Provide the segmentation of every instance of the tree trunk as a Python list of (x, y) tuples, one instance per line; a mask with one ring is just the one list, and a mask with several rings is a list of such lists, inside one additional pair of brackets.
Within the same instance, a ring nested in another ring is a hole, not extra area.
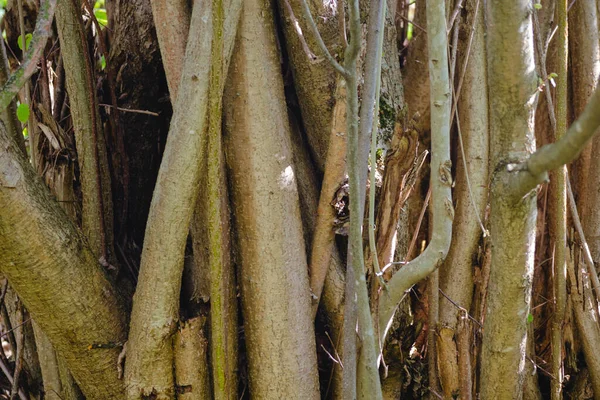
[(486, 7), (488, 26), (487, 39), (489, 92), (494, 94), (490, 99), (490, 125), (491, 129), (490, 154), (491, 161), (490, 170), (494, 172), (490, 191), (491, 199), (490, 235), (492, 239), (492, 258), (482, 350), (481, 373), (481, 398), (522, 398), (523, 376), (527, 335), (527, 322), (530, 311), (531, 279), (532, 281), (536, 212), (535, 190), (522, 197), (511, 192), (513, 178), (506, 165), (510, 163), (522, 162), (535, 147), (533, 140), (533, 118), (536, 88), (536, 79), (534, 71), (532, 27), (529, 2), (519, 0), (518, 4), (488, 3)]
[(283, 96), (282, 81), (278, 79), (279, 65), (271, 14), (267, 1), (247, 0), (244, 4), (237, 42), (225, 96), (225, 146), (232, 187), (233, 205), (240, 251), (240, 281), (246, 342), (248, 353), (250, 390), (254, 398), (269, 399), (315, 399), (319, 397), (315, 344), (305, 250), (301, 245), (303, 241), (295, 173), (291, 164), (289, 128)]

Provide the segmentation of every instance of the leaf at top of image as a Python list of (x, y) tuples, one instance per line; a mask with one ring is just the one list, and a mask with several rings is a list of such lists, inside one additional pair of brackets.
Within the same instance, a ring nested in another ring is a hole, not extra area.
[(17, 116), (20, 122), (25, 123), (29, 118), (30, 113), (30, 109), (28, 105), (24, 103), (20, 103), (17, 109)]

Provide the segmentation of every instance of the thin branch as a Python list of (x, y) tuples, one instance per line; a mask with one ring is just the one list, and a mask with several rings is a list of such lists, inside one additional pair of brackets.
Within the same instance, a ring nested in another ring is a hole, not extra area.
[(288, 13), (294, 28), (300, 41), (302, 47), (309, 60), (313, 62), (317, 61), (317, 57), (310, 49), (307, 43), (299, 23), (288, 0), (284, 0), (285, 7)]
[(114, 108), (120, 111), (132, 113), (135, 113), (149, 115), (158, 117), (159, 113), (154, 112), (146, 110), (132, 109), (124, 108), (120, 107), (116, 107), (112, 105), (108, 104), (99, 104), (99, 106), (101, 106), (109, 108)]
[(18, 69), (10, 76), (6, 83), (0, 90), (0, 109), (6, 109), (14, 97), (25, 84), (37, 68), (37, 64), (44, 50), (47, 40), (52, 32), (52, 22), (56, 8), (57, 0), (44, 0), (38, 14), (38, 18), (29, 49), (25, 54), (25, 58)]
[(301, 2), (305, 18), (308, 22), (317, 43), (322, 52), (325, 57), (335, 70), (339, 72), (344, 78), (348, 77), (350, 73), (347, 69), (341, 66), (330, 53), (321, 36), (319, 32), (307, 2), (307, 0), (301, 0)]
[(448, 73), (448, 60), (445, 10), (444, 1), (438, 0), (431, 0), (427, 5), (427, 16), (429, 59), (438, 61), (429, 64), (431, 113), (431, 130), (432, 134), (431, 147), (431, 180), (434, 236), (432, 240), (423, 253), (398, 271), (388, 283), (389, 290), (381, 295), (379, 299), (379, 324), (382, 329), (380, 335), (383, 342), (391, 323), (393, 315), (405, 291), (435, 270), (442, 264), (449, 250), (452, 233), (452, 224), (454, 213), (452, 202), (451, 188), (452, 184), (450, 154), (450, 118), (451, 108), (450, 83)]
[[(8, 380), (11, 385), (12, 385), (13, 381), (14, 381), (13, 376), (10, 371), (7, 364), (2, 360), (0, 360), (0, 368)], [(28, 398), (22, 389), (21, 388), (18, 392), (18, 393), (20, 400), (29, 400)]]
[(519, 198), (534, 188), (540, 183), (548, 179), (548, 171), (555, 169), (574, 160), (579, 154), (586, 144), (594, 135), (600, 124), (600, 87), (594, 91), (586, 107), (580, 116), (570, 127), (564, 136), (556, 142), (544, 146), (531, 155), (528, 160), (520, 164), (510, 164), (506, 167), (511, 171), (516, 171), (520, 174), (515, 181), (514, 194)]
[(399, 17), (408, 23), (413, 25), (415, 27), (422, 31), (422, 32), (426, 34), (427, 32), (427, 30), (418, 24), (417, 24), (413, 21), (412, 21), (405, 16), (403, 15), (399, 15)]
[[(10, 399), (13, 400), (15, 399), (19, 392), (19, 380), (21, 373), (23, 369), (23, 356), (24, 332), (22, 331), (17, 334), (17, 348), (13, 350), (17, 353), (16, 354), (15, 371), (13, 375), (13, 381), (12, 383)], [(23, 323), (23, 306), (19, 299), (18, 301), (16, 313), (17, 321), (21, 326)]]
[(463, 0), (458, 0), (456, 3), (455, 7), (448, 21), (447, 32), (448, 35), (453, 28), (454, 26), (454, 23), (463, 7), (462, 4)]
[(596, 296), (597, 301), (600, 301), (600, 281), (595, 270), (595, 264), (592, 257), (587, 240), (586, 240), (580, 219), (570, 182), (567, 173), (567, 192), (572, 219), (581, 243), (585, 260), (591, 277), (593, 286)]

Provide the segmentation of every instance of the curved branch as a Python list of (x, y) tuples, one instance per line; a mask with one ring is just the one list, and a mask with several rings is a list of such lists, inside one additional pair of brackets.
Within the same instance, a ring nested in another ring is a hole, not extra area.
[(432, 135), (431, 146), (431, 176), (430, 185), (432, 189), (433, 227), (432, 239), (428, 247), (421, 255), (399, 270), (388, 283), (388, 290), (379, 297), (379, 318), (380, 338), (383, 343), (395, 311), (406, 290), (438, 268), (443, 262), (448, 252), (452, 235), (452, 224), (454, 212), (452, 203), (451, 190), (452, 181), (451, 172), (449, 130), (450, 132), (450, 88), (448, 70), (447, 42), (444, 0), (432, 0), (427, 7), (428, 38), (430, 82), (431, 128)]
[(345, 78), (349, 77), (350, 72), (336, 61), (327, 48), (319, 32), (307, 2), (307, 0), (301, 0), (303, 10), (305, 17), (309, 23), (313, 34), (323, 54), (328, 61), (336, 71), (337, 71)]

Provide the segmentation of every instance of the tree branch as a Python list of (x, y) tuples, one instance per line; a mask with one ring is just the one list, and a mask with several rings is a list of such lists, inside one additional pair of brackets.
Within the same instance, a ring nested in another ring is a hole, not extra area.
[(3, 110), (7, 108), (14, 97), (25, 84), (37, 68), (37, 64), (44, 50), (47, 40), (52, 32), (52, 23), (57, 2), (57, 0), (45, 0), (39, 11), (35, 30), (28, 50), (23, 61), (20, 66), (8, 79), (6, 83), (0, 91), (0, 109)]
[(579, 155), (585, 145), (594, 135), (600, 125), (600, 88), (595, 90), (582, 114), (570, 127), (562, 138), (556, 142), (542, 147), (530, 156), (528, 160), (521, 164), (512, 165), (508, 165), (509, 170), (513, 170), (518, 172), (518, 177), (514, 184), (514, 192), (517, 197), (521, 197), (539, 184), (548, 179), (548, 172), (572, 161)]
[(351, 72), (347, 68), (341, 66), (330, 53), (321, 36), (319, 32), (307, 2), (307, 0), (301, 0), (301, 2), (305, 18), (308, 22), (317, 43), (322, 52), (325, 57), (335, 70), (339, 72), (344, 78), (347, 78)]
[(451, 103), (448, 63), (445, 9), (443, 0), (431, 0), (427, 5), (427, 12), (430, 86), (431, 120), (432, 138), (431, 143), (431, 178), (433, 217), (433, 235), (428, 247), (421, 255), (400, 269), (388, 283), (388, 291), (381, 294), (379, 300), (379, 313), (380, 341), (384, 341), (394, 313), (406, 290), (438, 268), (443, 262), (448, 252), (452, 235), (452, 222), (454, 213), (451, 194), (452, 183), (449, 140)]

